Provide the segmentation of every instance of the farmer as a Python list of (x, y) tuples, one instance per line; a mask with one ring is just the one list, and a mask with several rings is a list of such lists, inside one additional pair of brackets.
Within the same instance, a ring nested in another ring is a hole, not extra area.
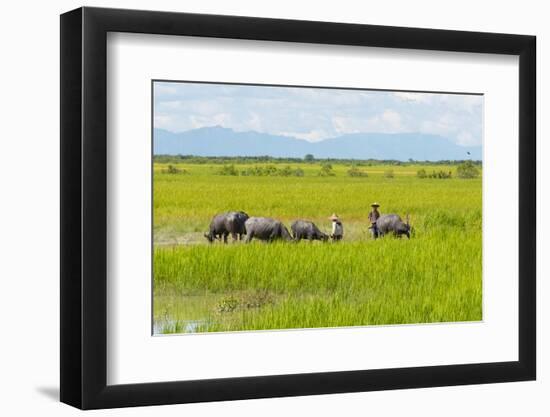
[(338, 241), (342, 239), (343, 237), (343, 226), (340, 219), (339, 218), (334, 212), (331, 217), (328, 218), (332, 221), (332, 233), (330, 236), (333, 240), (334, 241)]
[(368, 228), (370, 229), (372, 234), (375, 239), (379, 236), (379, 233), (376, 222), (380, 216), (378, 209), (381, 206), (376, 202), (375, 202), (371, 204), (371, 206), (372, 210), (368, 213), (368, 218), (371, 224), (372, 225)]

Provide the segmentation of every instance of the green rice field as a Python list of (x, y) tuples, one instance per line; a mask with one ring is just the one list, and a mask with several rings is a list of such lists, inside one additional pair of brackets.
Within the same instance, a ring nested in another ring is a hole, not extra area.
[[(154, 333), (182, 333), (332, 327), (467, 321), (480, 321), (482, 317), (482, 177), (471, 179), (456, 178), (457, 165), (385, 164), (362, 164), (357, 167), (361, 175), (350, 176), (351, 163), (331, 162), (330, 172), (322, 175), (322, 162), (284, 162), (254, 163), (238, 160), (220, 163), (207, 159), (154, 164), (154, 204), (153, 305)], [(339, 242), (251, 242), (210, 243), (203, 237), (214, 214), (241, 209), (251, 216), (273, 217), (282, 221), (289, 228), (294, 219), (311, 219), (323, 232), (330, 233), (331, 224), (328, 218), (334, 211), (341, 217), (344, 227), (344, 239)], [(390, 237), (375, 240), (369, 235), (367, 217), (372, 201), (380, 202), (380, 213), (409, 214), (413, 232), (410, 240)], [(247, 175), (259, 167), (280, 170), (301, 171), (300, 175)], [(420, 170), (452, 172), (451, 178), (419, 178), (416, 173)]]

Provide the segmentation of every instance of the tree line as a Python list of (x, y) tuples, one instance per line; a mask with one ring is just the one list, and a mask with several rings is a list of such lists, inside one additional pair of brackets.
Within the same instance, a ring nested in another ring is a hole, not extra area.
[(478, 160), (450, 160), (426, 161), (409, 159), (408, 161), (404, 161), (379, 159), (367, 159), (363, 160), (347, 158), (317, 158), (311, 154), (306, 154), (304, 158), (282, 157), (260, 156), (236, 156), (232, 157), (222, 156), (213, 156), (177, 155), (153, 155), (153, 161), (157, 163), (172, 164), (176, 164), (180, 162), (195, 164), (218, 164), (222, 165), (233, 164), (273, 163), (327, 163), (348, 165), (352, 167), (365, 167), (378, 165), (405, 166), (421, 164), (427, 166), (450, 165), (456, 166), (467, 163), (479, 168), (482, 166), (482, 162)]

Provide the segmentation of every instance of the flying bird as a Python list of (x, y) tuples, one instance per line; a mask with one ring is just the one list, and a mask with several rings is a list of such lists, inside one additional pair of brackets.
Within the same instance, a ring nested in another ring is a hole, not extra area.
[(472, 155), (471, 154), (468, 150), (467, 153), (468, 155)]

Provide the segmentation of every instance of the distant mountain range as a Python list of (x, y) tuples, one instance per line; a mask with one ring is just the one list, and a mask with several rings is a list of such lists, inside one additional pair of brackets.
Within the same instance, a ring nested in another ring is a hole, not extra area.
[(396, 134), (374, 133), (364, 133), (348, 134), (316, 142), (311, 142), (287, 136), (277, 136), (253, 131), (238, 132), (222, 127), (205, 127), (179, 133), (175, 133), (161, 129), (154, 129), (154, 155), (232, 156), (252, 156), (295, 157), (303, 158), (307, 154), (312, 154), (317, 158), (335, 158), (396, 160), (405, 161), (409, 158), (422, 161), (482, 159), (482, 146), (466, 147), (460, 146), (441, 136), (417, 133), (400, 133)]

